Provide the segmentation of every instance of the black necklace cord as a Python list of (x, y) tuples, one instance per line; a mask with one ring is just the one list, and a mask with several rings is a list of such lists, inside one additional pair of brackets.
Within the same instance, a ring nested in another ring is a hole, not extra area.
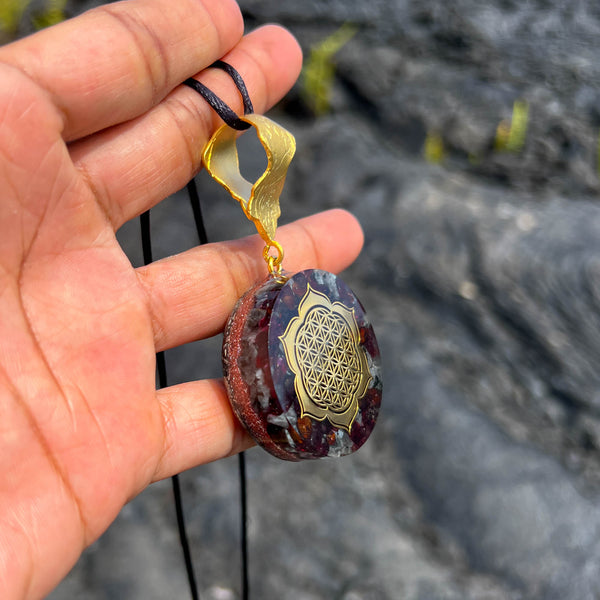
[[(180, 482), (177, 474), (171, 477), (180, 543), (182, 547), (190, 591), (192, 600), (199, 600), (199, 595), (185, 522)], [(247, 536), (247, 504), (245, 459), (243, 451), (239, 456), (241, 515), (242, 592), (243, 600), (249, 600)], [(184, 83), (200, 94), (228, 125), (237, 130), (249, 129), (250, 125), (240, 120), (234, 111), (208, 88), (194, 79), (188, 79)], [(200, 200), (194, 178), (186, 186), (190, 200), (200, 244), (206, 244), (208, 240), (201, 209)], [(223, 61), (217, 61), (211, 66), (227, 71), (241, 94), (244, 106), (244, 114), (253, 113), (253, 107), (245, 84), (239, 73), (230, 65)], [(141, 236), (144, 265), (153, 263), (151, 237), (150, 210), (140, 215)], [(160, 351), (157, 355), (157, 369), (159, 389), (165, 388), (168, 384), (165, 353)]]
[(247, 88), (243, 79), (239, 73), (234, 67), (222, 60), (216, 60), (210, 67), (219, 68), (223, 70), (232, 78), (242, 98), (244, 107), (244, 115), (254, 113), (253, 105), (248, 92)]
[(242, 600), (249, 600), (249, 567), (248, 544), (248, 514), (247, 485), (245, 452), (239, 452), (238, 457), (239, 483), (240, 497), (240, 510), (241, 520), (240, 543), (241, 562), (242, 570), (241, 576), (242, 588)]
[[(251, 125), (240, 120), (237, 114), (222, 100), (207, 87), (193, 78), (190, 78), (183, 82), (202, 96), (226, 124), (239, 131), (247, 130)], [(221, 60), (217, 60), (209, 67), (223, 69), (232, 79), (242, 98), (244, 109), (244, 114), (253, 114), (253, 105), (243, 78), (233, 66)], [(208, 243), (208, 238), (203, 220), (199, 196), (195, 180), (191, 179), (186, 186), (192, 208), (199, 239), (201, 245)]]
[[(247, 487), (245, 453), (241, 452), (238, 456), (241, 522), (240, 540), (241, 568), (242, 600), (249, 600), (248, 516)], [(222, 100), (208, 88), (196, 80), (191, 78), (183, 82), (200, 94), (227, 125), (240, 131), (250, 128), (249, 124), (239, 119), (238, 115)], [(208, 240), (203, 220), (199, 195), (194, 178), (186, 185), (193, 213), (200, 244), (206, 244)], [(218, 60), (210, 66), (222, 69), (232, 78), (242, 98), (244, 107), (244, 114), (253, 114), (253, 106), (247, 89), (242, 77), (236, 69), (226, 62)], [(180, 528), (180, 537), (185, 556), (187, 556), (185, 549), (188, 544), (185, 535), (185, 523)], [(186, 568), (188, 572), (188, 579), (193, 580), (193, 570), (186, 558)]]
[(200, 200), (196, 184), (195, 179), (191, 179), (186, 186), (187, 191), (193, 213), (197, 233), (200, 245), (208, 244), (208, 238), (203, 218)]
[(194, 571), (191, 553), (186, 528), (181, 489), (180, 485), (179, 476), (176, 474), (171, 477), (175, 508), (180, 542), (182, 549), (190, 593), (192, 600), (199, 600), (199, 593)]
[[(242, 131), (250, 128), (249, 124), (239, 119), (238, 115), (221, 99), (211, 90), (203, 84), (192, 78), (184, 80), (184, 84), (193, 89), (202, 96), (205, 100), (227, 125), (237, 130)], [(253, 112), (253, 106), (245, 84), (239, 72), (233, 67), (224, 61), (218, 60), (210, 66), (213, 68), (218, 68), (223, 70), (231, 77), (242, 97), (244, 108), (244, 114), (249, 114)]]
[[(175, 505), (178, 530), (186, 567), (186, 571), (192, 600), (199, 600), (198, 589), (194, 573), (187, 533), (186, 534), (185, 521), (179, 479), (178, 475), (174, 475), (171, 479)], [(141, 237), (144, 264), (147, 265), (153, 262), (151, 238), (150, 211), (147, 211), (140, 215)], [(159, 390), (168, 386), (165, 353), (161, 351), (156, 356), (156, 365), (158, 377)]]

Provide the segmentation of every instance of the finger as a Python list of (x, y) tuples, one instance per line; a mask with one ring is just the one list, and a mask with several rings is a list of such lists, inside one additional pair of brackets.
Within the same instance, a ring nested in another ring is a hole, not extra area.
[(161, 406), (164, 422), (165, 441), (162, 455), (159, 460), (153, 480), (160, 480), (187, 469), (237, 453), (250, 447), (255, 444), (232, 411), (223, 382), (219, 380), (208, 380), (182, 384), (157, 391), (157, 398)]
[[(237, 241), (209, 244), (137, 269), (139, 280), (146, 291), (153, 323), (155, 344), (158, 351), (214, 335), (223, 329), (226, 320), (236, 302), (250, 286), (266, 276), (267, 270), (261, 254), (264, 243), (257, 235)], [(352, 215), (342, 210), (336, 209), (297, 221), (280, 229), (277, 236), (285, 251), (284, 269), (292, 272), (307, 268), (319, 268), (334, 272), (342, 271), (356, 258), (362, 246), (363, 239), (361, 227)]]
[[(222, 124), (207, 103), (196, 92), (182, 85), (163, 102), (143, 116), (131, 122), (114, 127), (71, 146), (71, 156), (116, 228), (182, 187), (191, 179), (200, 166), (202, 149), (217, 126)], [(294, 38), (285, 30), (276, 26), (266, 26), (246, 36), (224, 59), (235, 67), (245, 80), (256, 112), (262, 112), (279, 100), (289, 89), (298, 76), (301, 65), (301, 52)], [(197, 77), (235, 110), (242, 112), (241, 98), (231, 79), (220, 70), (210, 69)]]
[(0, 60), (18, 67), (49, 92), (64, 118), (64, 138), (72, 140), (138, 116), (160, 101), (179, 83), (210, 64), (233, 47), (242, 36), (243, 24), (239, 8), (234, 0), (176, 0), (132, 0), (106, 5), (0, 49)]

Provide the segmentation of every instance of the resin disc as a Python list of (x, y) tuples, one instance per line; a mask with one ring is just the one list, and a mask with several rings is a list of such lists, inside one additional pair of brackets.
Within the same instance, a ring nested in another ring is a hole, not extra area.
[(231, 403), (238, 417), (257, 442), (273, 455), (286, 460), (314, 459), (329, 456), (343, 456), (356, 451), (368, 438), (375, 424), (381, 402), (380, 356), (375, 335), (361, 304), (344, 282), (331, 273), (319, 270), (306, 270), (287, 278), (277, 279), (271, 278), (255, 287), (242, 297), (233, 312), (226, 327), (223, 348), (223, 363), (226, 386)]

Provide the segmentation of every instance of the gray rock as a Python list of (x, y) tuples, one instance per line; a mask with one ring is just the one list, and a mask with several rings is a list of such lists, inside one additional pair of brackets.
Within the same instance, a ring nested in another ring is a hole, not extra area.
[[(347, 21), (358, 25), (358, 34), (336, 55), (331, 114), (312, 118), (297, 87), (282, 105), (277, 118), (298, 136), (298, 149), (282, 201), (283, 222), (329, 207), (342, 206), (355, 212), (365, 227), (366, 245), (362, 256), (344, 277), (363, 301), (378, 331), (384, 366), (384, 406), (374, 437), (357, 455), (340, 460), (296, 465), (281, 463), (256, 449), (248, 454), (250, 509), (250, 573), (253, 598), (366, 600), (505, 599), (591, 600), (600, 597), (600, 405), (598, 365), (600, 354), (600, 221), (597, 166), (600, 12), (593, 2), (440, 1), (242, 0), (248, 25), (280, 20), (298, 36), (306, 51)], [(51, 598), (162, 598), (186, 595), (168, 485), (153, 486), (124, 509), (115, 524), (86, 554)], [(235, 458), (192, 470), (182, 476), (192, 548), (203, 598), (239, 598), (238, 495)], [(191, 214), (184, 196), (179, 193), (152, 212), (156, 258), (196, 244)], [(215, 184), (199, 176), (208, 233), (214, 241), (253, 232), (236, 204)], [(167, 353), (172, 383), (219, 374), (219, 340), (209, 340)], [(523, 148), (500, 153), (495, 142), (500, 121), (510, 122), (515, 99), (528, 102), (529, 118)], [(423, 159), (425, 138), (433, 133), (441, 137), (446, 155), (438, 166)], [(138, 225), (130, 224), (119, 235), (134, 264), (140, 264)], [(247, 167), (261, 170), (256, 152)]]

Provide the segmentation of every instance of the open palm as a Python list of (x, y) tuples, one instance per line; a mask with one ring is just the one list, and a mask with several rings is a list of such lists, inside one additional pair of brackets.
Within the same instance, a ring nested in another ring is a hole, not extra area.
[[(258, 112), (268, 108), (288, 90), (298, 73), (301, 57), (293, 38), (280, 28), (268, 26), (242, 38), (243, 24), (235, 1), (134, 0), (107, 6), (0, 49), (0, 437), (0, 598), (39, 598), (64, 576), (84, 548), (105, 530), (125, 502), (151, 482), (198, 464), (234, 453), (251, 444), (233, 417), (220, 381), (195, 382), (155, 391), (155, 352), (219, 332), (237, 297), (264, 272), (258, 238), (205, 246), (134, 270), (115, 240), (115, 229), (184, 185), (199, 167), (202, 148), (218, 123), (208, 107), (194, 92), (177, 84), (194, 75), (239, 110), (237, 92), (225, 74), (214, 70), (199, 72), (222, 56), (243, 74)], [(317, 267), (338, 271), (352, 261), (361, 246), (361, 232), (351, 216), (335, 210), (282, 228), (280, 236), (291, 258), (285, 268)], [(321, 256), (312, 240), (328, 232), (327, 252)]]

